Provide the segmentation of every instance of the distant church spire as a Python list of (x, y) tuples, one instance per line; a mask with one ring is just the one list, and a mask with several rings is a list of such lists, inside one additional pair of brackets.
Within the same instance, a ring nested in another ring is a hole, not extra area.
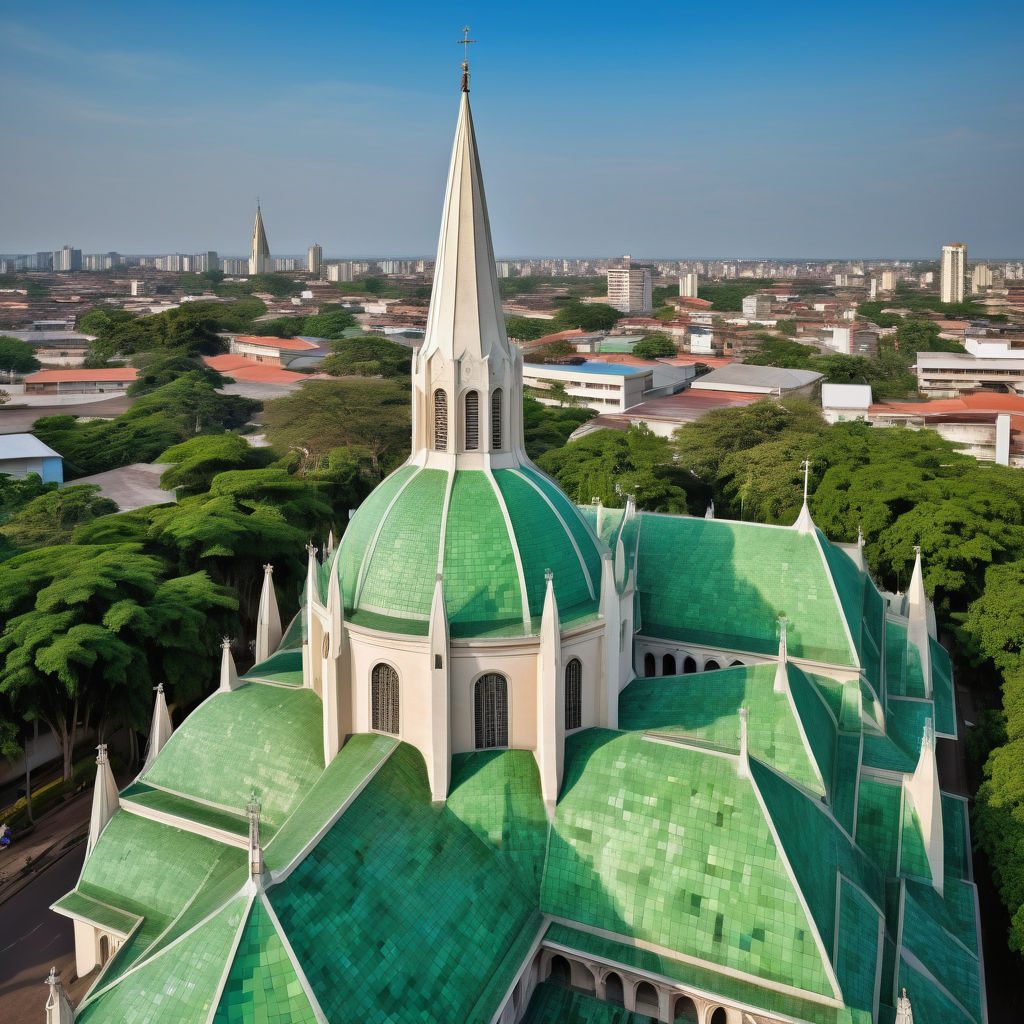
[(257, 198), (257, 211), (253, 231), (249, 264), (249, 274), (253, 275), (267, 273), (270, 269), (270, 250), (263, 222), (259, 201)]
[(801, 465), (804, 471), (803, 498), (803, 504), (799, 515), (794, 524), (794, 528), (801, 533), (811, 533), (814, 529), (814, 524), (811, 518), (808, 505), (808, 492), (809, 472), (810, 464), (809, 460), (805, 460)]

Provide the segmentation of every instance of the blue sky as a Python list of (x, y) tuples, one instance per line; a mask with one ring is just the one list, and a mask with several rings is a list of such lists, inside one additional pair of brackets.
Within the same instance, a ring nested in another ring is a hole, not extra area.
[(971, 257), (1024, 256), (1024, 61), (1024, 8), (1019, 4), (888, 3), (678, 4), (336, 4), (319, 7), (255, 3), (41, 3), (0, 6), (0, 64), (3, 68), (0, 253), (74, 244), (89, 252), (246, 251), (256, 194), (260, 195), (273, 253), (298, 253), (317, 240), (329, 255), (432, 253), (436, 245), (444, 178), (457, 110), (460, 26), (471, 25), (472, 98), (497, 252), (508, 255), (778, 256), (933, 255), (945, 240), (966, 240)]

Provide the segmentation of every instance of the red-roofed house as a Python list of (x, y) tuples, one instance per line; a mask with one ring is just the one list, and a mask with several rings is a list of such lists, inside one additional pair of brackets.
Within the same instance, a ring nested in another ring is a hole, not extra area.
[(208, 366), (236, 380), (250, 382), (280, 384), (297, 384), (309, 379), (311, 375), (287, 370), (267, 362), (257, 362), (239, 355), (226, 354), (204, 358), (203, 362)]
[(323, 356), (329, 353), (329, 347), (299, 338), (287, 338), (235, 335), (230, 337), (229, 353), (242, 356), (251, 361), (284, 368), (292, 361), (301, 356), (308, 356), (323, 352)]
[(122, 392), (137, 378), (138, 369), (130, 367), (119, 367), (103, 369), (55, 369), (41, 370), (26, 376), (24, 380), (26, 394), (60, 394)]

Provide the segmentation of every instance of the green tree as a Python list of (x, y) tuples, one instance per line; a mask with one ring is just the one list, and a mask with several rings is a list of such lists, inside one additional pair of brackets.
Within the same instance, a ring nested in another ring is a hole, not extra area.
[(669, 337), (663, 334), (653, 334), (645, 337), (633, 347), (632, 354), (639, 358), (646, 359), (653, 359), (676, 356), (677, 352), (675, 344)]
[(343, 310), (328, 312), (324, 312), (306, 317), (304, 321), (302, 333), (308, 336), (329, 339), (342, 339), (345, 331), (359, 326), (353, 314)]
[(751, 279), (742, 281), (699, 285), (698, 296), (712, 303), (712, 309), (716, 311), (740, 311), (742, 307), (742, 301), (744, 297), (771, 286), (774, 282), (769, 279)]
[(228, 379), (218, 371), (189, 355), (185, 349), (141, 353), (132, 358), (132, 362), (139, 370), (138, 377), (127, 387), (127, 395), (136, 396), (149, 393), (187, 373), (195, 373), (215, 388), (222, 388), (228, 383)]
[(624, 316), (621, 312), (606, 304), (570, 302), (557, 311), (551, 323), (551, 329), (556, 332), (579, 328), (586, 332), (608, 331)]
[(563, 408), (545, 405), (532, 396), (526, 395), (523, 401), (524, 442), (526, 451), (531, 459), (536, 460), (546, 452), (564, 446), (568, 440), (569, 435), (583, 423), (597, 415), (595, 411), (587, 408), (577, 407)]
[(505, 318), (507, 335), (510, 339), (523, 343), (539, 339), (549, 333), (555, 332), (551, 322), (552, 321), (521, 316), (508, 316)]
[(7, 336), (0, 336), (0, 371), (11, 373), (23, 374), (30, 373), (39, 368), (41, 364), (35, 356), (33, 347), (26, 342)]
[(81, 484), (45, 492), (34, 498), (12, 515), (5, 525), (0, 526), (0, 532), (20, 548), (29, 549), (69, 543), (75, 528), (96, 518), (118, 512), (118, 506), (111, 500), (100, 495), (101, 488), (94, 484)]
[(320, 370), (333, 376), (362, 376), (395, 379), (406, 383), (410, 382), (412, 353), (410, 348), (392, 341), (374, 336), (335, 341), (332, 345), (332, 354), (324, 359), (320, 366)]
[(253, 447), (241, 436), (232, 434), (195, 437), (169, 448), (157, 457), (157, 463), (173, 463), (161, 476), (161, 487), (176, 490), (179, 498), (208, 492), (215, 476), (226, 471), (262, 468), (269, 465), (276, 458), (270, 449)]

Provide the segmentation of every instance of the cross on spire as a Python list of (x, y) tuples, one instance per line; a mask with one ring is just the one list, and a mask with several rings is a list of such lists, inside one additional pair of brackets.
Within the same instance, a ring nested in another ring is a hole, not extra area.
[(461, 88), (463, 92), (469, 92), (468, 49), (468, 45), (478, 41), (469, 38), (469, 28), (468, 25), (463, 28), (464, 37), (456, 41), (460, 44), (464, 46), (464, 60), (462, 63), (462, 77)]

